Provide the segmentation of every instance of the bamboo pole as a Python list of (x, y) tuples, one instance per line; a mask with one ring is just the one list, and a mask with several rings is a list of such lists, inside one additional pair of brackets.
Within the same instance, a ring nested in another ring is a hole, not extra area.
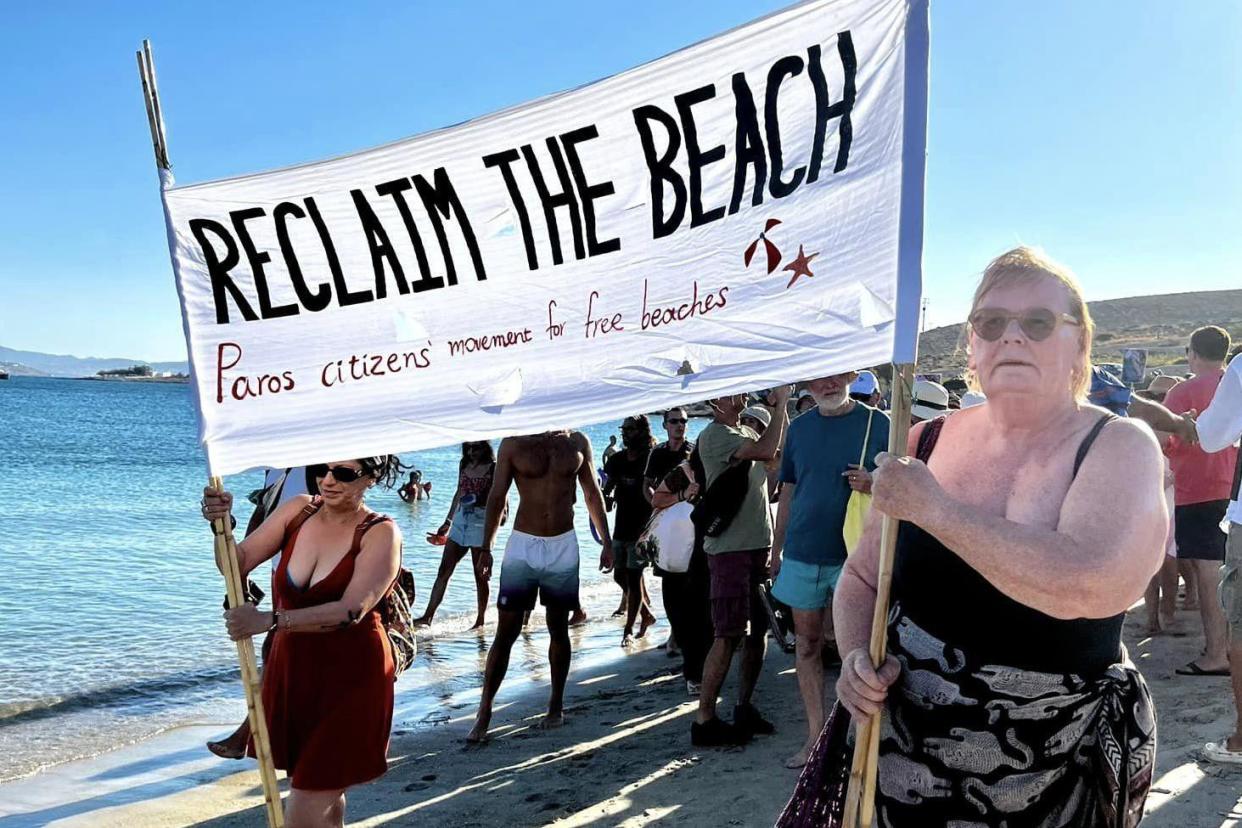
[[(882, 711), (858, 723), (843, 822), (845, 828), (870, 828), (874, 818), (874, 805)], [(876, 601), (874, 606), (869, 650), (873, 665), (878, 669), (887, 656), (887, 622), (893, 562), (899, 522), (886, 515), (882, 518)], [(910, 426), (910, 414), (915, 366), (911, 363), (894, 365), (892, 384), (891, 417), (888, 453), (900, 457), (906, 456)]]
[[(261, 676), (258, 669), (252, 639), (246, 638), (235, 641), (254, 744), (259, 767), (269, 828), (283, 828), (284, 820), (279, 788), (271, 753), (270, 741), (261, 696)], [(170, 169), (161, 107), (159, 101), (153, 59), (149, 40), (143, 40), (143, 47), (136, 54), (157, 167), (163, 172)], [(242, 604), (245, 594), (236, 545), (231, 526), (223, 519), (212, 521), (213, 542), (216, 561), (225, 579), (228, 606), (232, 608)], [(219, 476), (209, 476), (209, 486), (218, 489), (223, 488)]]
[[(245, 638), (235, 641), (237, 649), (250, 724), (264, 792), (269, 828), (282, 828), (284, 822), (278, 783), (272, 757), (261, 693), (261, 675), (258, 669), (252, 639)], [(212, 522), (216, 560), (225, 578), (229, 607), (239, 606), (244, 600), (244, 588), (235, 541), (231, 528), (223, 518)], [(222, 490), (222, 480), (216, 476), (211, 476), (208, 484), (213, 488)]]

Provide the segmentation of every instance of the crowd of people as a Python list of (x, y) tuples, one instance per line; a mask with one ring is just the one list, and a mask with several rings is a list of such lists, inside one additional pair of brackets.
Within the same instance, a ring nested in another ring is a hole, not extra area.
[[(444, 556), (420, 624), (431, 624), (456, 566), (470, 552), (477, 599), (476, 627), (484, 626), (497, 539), (514, 486), (519, 499), (500, 562), (496, 625), (469, 743), (485, 744), (512, 648), (537, 602), (545, 608), (550, 685), (544, 728), (563, 725), (571, 624), (582, 620), (574, 507), (579, 490), (599, 544), (598, 568), (611, 573), (620, 591), (621, 643), (629, 648), (656, 622), (644, 570), (659, 577), (671, 653), (680, 653), (685, 692), (699, 703), (687, 736), (695, 747), (734, 747), (773, 732), (757, 693), (770, 629), (791, 617), (798, 698), (765, 702), (802, 705), (807, 737), (785, 765), (804, 769), (780, 824), (815, 824), (842, 809), (842, 748), (849, 721), (886, 711), (876, 798), (883, 825), (995, 825), (1019, 810), (1029, 825), (1132, 826), (1140, 819), (1154, 769), (1156, 715), (1142, 676), (1130, 661), (1120, 636), (1127, 609), (1144, 597), (1149, 634), (1176, 634), (1180, 584), (1201, 613), (1204, 653), (1176, 672), (1197, 681), (1232, 675), (1239, 725), (1203, 750), (1209, 760), (1242, 765), (1242, 472), (1236, 444), (1242, 434), (1242, 359), (1229, 364), (1230, 336), (1216, 325), (1196, 329), (1186, 347), (1189, 376), (1156, 376), (1139, 391), (1091, 363), (1094, 324), (1074, 275), (1038, 251), (1018, 247), (989, 264), (974, 296), (967, 328), (968, 377), (961, 381), (921, 377), (913, 385), (907, 457), (889, 453), (891, 421), (882, 371), (855, 369), (761, 392), (710, 399), (711, 420), (692, 442), (685, 408), (663, 411), (659, 443), (648, 415), (627, 416), (597, 467), (592, 442), (581, 432), (563, 431), (463, 444), (457, 485), (439, 532)], [(290, 825), (342, 825), (346, 788), (383, 774), (392, 709), (393, 660), (377, 607), (398, 576), (402, 538), (392, 521), (367, 509), (364, 494), (374, 484), (391, 485), (403, 471), (395, 456), (335, 461), (273, 477), (238, 552), (243, 575), (274, 556), (272, 611), (245, 604), (225, 612), (230, 637), (267, 634), (263, 687), (274, 759), (291, 776)], [(898, 520), (886, 660), (876, 667), (870, 655), (883, 519)], [(211, 488), (203, 494), (203, 517), (219, 521), (230, 514), (231, 496)], [(250, 736), (245, 727), (212, 748), (222, 755), (241, 755)], [(717, 706), (735, 660), (738, 687), (727, 718)], [(825, 674), (839, 663), (835, 706), (826, 708)], [(679, 556), (659, 539), (692, 538)], [(410, 496), (426, 495), (421, 479), (409, 478)]]

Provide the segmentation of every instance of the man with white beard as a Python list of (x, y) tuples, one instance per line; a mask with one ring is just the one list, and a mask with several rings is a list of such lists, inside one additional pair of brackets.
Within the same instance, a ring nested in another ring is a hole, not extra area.
[(887, 450), (890, 423), (888, 415), (850, 397), (850, 385), (858, 376), (855, 371), (812, 380), (807, 384), (817, 406), (789, 424), (779, 475), (782, 486), (775, 529), (771, 564), (772, 594), (793, 610), (796, 639), (796, 674), (808, 721), (808, 738), (803, 748), (785, 763), (790, 768), (802, 767), (824, 724), (824, 701), (822, 649), (826, 628), (831, 631), (831, 597), (847, 557), (843, 532), (847, 506), (852, 490), (869, 493), (876, 455)]

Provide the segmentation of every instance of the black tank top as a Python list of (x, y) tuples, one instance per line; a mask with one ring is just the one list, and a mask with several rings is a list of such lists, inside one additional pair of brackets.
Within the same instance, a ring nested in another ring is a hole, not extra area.
[[(902, 614), (951, 646), (961, 648), (983, 662), (1042, 672), (1097, 675), (1120, 659), (1124, 613), (1109, 618), (1060, 620), (1008, 597), (933, 536), (912, 523), (900, 523), (893, 570), (892, 597)], [(920, 438), (916, 457), (926, 462), (931, 455), (945, 418), (929, 422)], [(1089, 449), (1104, 426), (1116, 417), (1110, 414), (1101, 418), (1082, 441), (1072, 469), (1075, 477)]]

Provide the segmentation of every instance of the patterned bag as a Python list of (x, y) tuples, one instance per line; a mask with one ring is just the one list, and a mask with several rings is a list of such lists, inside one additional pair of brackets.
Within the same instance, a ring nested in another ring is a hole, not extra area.
[(416, 654), (413, 620), (413, 607), (416, 593), (414, 577), (410, 571), (402, 566), (395, 581), (377, 607), (383, 625), (392, 649), (394, 665), (394, 680), (412, 663)]

